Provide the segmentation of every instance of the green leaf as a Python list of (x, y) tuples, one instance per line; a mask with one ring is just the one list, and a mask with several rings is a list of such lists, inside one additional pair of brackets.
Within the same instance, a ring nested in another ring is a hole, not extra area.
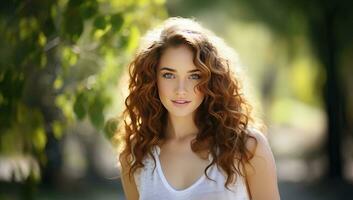
[(106, 16), (100, 15), (101, 16), (97, 16), (94, 21), (94, 26), (98, 29), (106, 29), (104, 28), (108, 25), (107, 24)]
[(127, 50), (130, 52), (134, 52), (133, 51), (138, 45), (139, 40), (140, 36), (140, 32), (137, 26), (132, 26), (130, 30), (130, 34), (129, 34)]
[(62, 122), (61, 124), (61, 122), (57, 120), (52, 123), (52, 127), (53, 133), (55, 138), (58, 139), (58, 140), (62, 138), (64, 130), (63, 132), (64, 127), (65, 128), (63, 124)]
[(85, 0), (70, 0), (68, 4), (68, 7), (77, 7), (81, 5), (84, 1)]
[(74, 103), (73, 108), (74, 111), (78, 119), (82, 120), (86, 115), (87, 113), (87, 108), (86, 110), (87, 104), (87, 99), (85, 94), (84, 93), (80, 93), (77, 97)]
[(65, 16), (64, 23), (64, 35), (69, 39), (75, 42), (76, 41), (78, 40), (83, 31), (84, 26), (83, 21), (83, 19), (79, 12), (78, 8), (74, 7), (68, 7), (64, 15)]
[(127, 35), (121, 34), (121, 35), (118, 42), (118, 47), (122, 48), (126, 48), (126, 47), (128, 44), (129, 40), (129, 36)]
[(44, 149), (47, 142), (47, 138), (43, 127), (38, 127), (38, 128), (34, 130), (32, 138), (32, 141), (34, 146), (37, 151), (42, 152)]
[(113, 32), (114, 31), (119, 31), (121, 28), (124, 22), (124, 18), (123, 18), (122, 14), (118, 13), (116, 14), (115, 14), (111, 16), (111, 21), (110, 19), (111, 23)]
[(93, 0), (89, 1), (87, 1), (82, 5), (81, 6), (81, 12), (82, 16), (84, 19), (88, 19), (92, 17), (97, 14), (99, 10), (98, 9), (99, 7), (97, 1)]
[(117, 130), (118, 126), (118, 120), (114, 118), (107, 120), (104, 126), (104, 131), (105, 137), (109, 140), (111, 140)]
[(54, 34), (55, 34), (56, 29), (55, 26), (54, 22), (51, 16), (48, 16), (41, 28), (43, 29), (43, 34), (44, 32), (45, 36), (49, 37)]
[(100, 107), (92, 105), (89, 109), (89, 114), (90, 120), (94, 126), (98, 129), (99, 129), (103, 126), (104, 120), (103, 110)]

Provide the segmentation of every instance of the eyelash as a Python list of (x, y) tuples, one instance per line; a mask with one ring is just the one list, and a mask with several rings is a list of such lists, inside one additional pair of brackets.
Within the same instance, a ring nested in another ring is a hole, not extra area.
[(197, 80), (201, 78), (202, 77), (198, 74), (192, 74), (189, 76), (196, 76), (198, 78), (192, 78), (196, 80)]
[[(170, 79), (170, 75), (171, 76), (175, 77), (174, 76), (172, 73), (164, 73), (162, 76), (164, 77), (162, 78)], [(168, 77), (169, 77), (169, 78), (168, 78)]]
[[(168, 79), (175, 78), (175, 75), (171, 73), (165, 73), (161, 75), (163, 76), (161, 77)], [(202, 77), (198, 74), (191, 74), (190, 77), (194, 77), (195, 78), (191, 78), (191, 79), (196, 80), (200, 79)], [(172, 76), (174, 77), (169, 77)], [(196, 76), (196, 79), (195, 77)]]

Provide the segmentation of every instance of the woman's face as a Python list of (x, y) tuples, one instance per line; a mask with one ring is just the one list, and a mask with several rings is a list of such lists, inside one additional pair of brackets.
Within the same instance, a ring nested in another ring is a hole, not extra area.
[(157, 75), (157, 81), (159, 97), (164, 107), (168, 110), (169, 114), (180, 117), (189, 115), (194, 113), (194, 112), (199, 106), (202, 103), (204, 96), (195, 86), (200, 80), (200, 71), (196, 67), (193, 62), (193, 52), (185, 45), (181, 45), (176, 47), (170, 47), (165, 50), (162, 55), (159, 63)]

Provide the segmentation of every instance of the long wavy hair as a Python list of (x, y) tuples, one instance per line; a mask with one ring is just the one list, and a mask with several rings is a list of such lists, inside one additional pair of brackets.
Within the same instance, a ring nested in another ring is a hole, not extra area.
[(162, 145), (165, 140), (165, 127), (168, 113), (162, 104), (159, 98), (157, 84), (157, 67), (162, 54), (167, 48), (182, 45), (186, 45), (192, 49), (194, 56), (193, 62), (201, 72), (201, 80), (196, 87), (206, 96), (196, 111), (194, 121), (199, 131), (196, 137), (191, 143), (191, 149), (201, 157), (203, 151), (211, 154), (213, 159), (204, 172), (208, 179), (207, 169), (215, 164), (222, 168), (227, 175), (225, 185), (226, 189), (236, 179), (238, 175), (245, 176), (243, 166), (253, 157), (253, 152), (246, 147), (246, 141), (252, 136), (248, 133), (250, 124), (254, 121), (251, 115), (251, 107), (245, 97), (242, 87), (235, 60), (235, 54), (228, 54), (230, 48), (221, 40), (194, 20), (177, 17), (168, 19), (159, 27), (149, 32), (143, 37), (140, 48), (129, 66), (129, 94), (125, 101), (126, 108), (122, 114), (124, 125), (123, 148), (121, 155), (128, 162), (130, 178), (140, 168), (144, 167), (143, 160), (146, 156), (150, 155), (156, 163), (152, 153), (154, 145)]

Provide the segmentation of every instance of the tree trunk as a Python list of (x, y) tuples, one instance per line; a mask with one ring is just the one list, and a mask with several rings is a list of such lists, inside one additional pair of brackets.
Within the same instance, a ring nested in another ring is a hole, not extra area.
[(323, 66), (325, 71), (326, 79), (323, 88), (323, 94), (324, 104), (327, 115), (327, 140), (325, 144), (325, 150), (327, 151), (328, 159), (328, 178), (335, 179), (342, 179), (342, 170), (343, 162), (341, 148), (341, 143), (343, 132), (343, 98), (339, 79), (338, 52), (334, 23), (337, 15), (335, 3), (327, 3), (323, 5), (322, 14), (320, 17), (311, 19), (311, 38), (314, 43), (314, 47)]

